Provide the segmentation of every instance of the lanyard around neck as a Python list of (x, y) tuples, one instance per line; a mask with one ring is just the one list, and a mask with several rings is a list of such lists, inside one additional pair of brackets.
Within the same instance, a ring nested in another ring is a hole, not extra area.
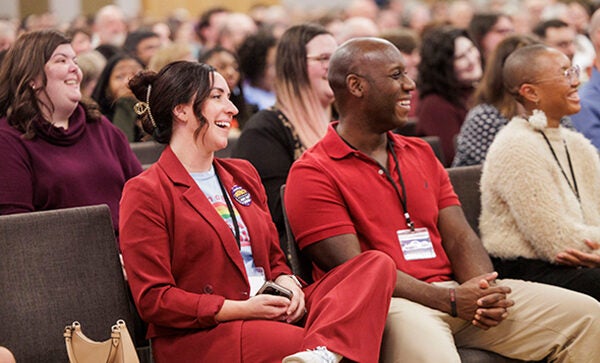
[[(401, 194), (396, 183), (386, 167), (373, 158), (369, 158), (372, 160), (382, 169), (385, 174), (387, 179), (392, 185), (397, 194), (400, 201), (407, 226), (409, 227), (411, 231), (415, 230), (414, 224), (407, 209), (407, 197), (405, 185), (402, 176), (399, 163), (396, 154), (394, 150), (394, 145), (393, 141), (388, 138), (386, 146), (386, 150), (390, 152), (395, 163), (396, 170), (402, 191)], [(359, 150), (352, 145), (342, 137), (339, 135), (342, 140), (350, 147), (355, 150)]]
[(235, 230), (231, 232), (235, 235), (234, 236), (239, 249), (241, 248), (240, 237), (240, 230), (233, 206), (226, 191), (224, 186), (215, 168), (215, 174), (217, 178), (218, 182), (224, 198)]
[(401, 172), (399, 163), (394, 149), (394, 145), (393, 141), (388, 138), (387, 147), (391, 154), (395, 164), (398, 177), (402, 191), (401, 195), (395, 182), (387, 169), (380, 164), (387, 178), (390, 182), (394, 188), (400, 200), (403, 210), (407, 226), (413, 231), (415, 230), (414, 224), (408, 212), (407, 205), (407, 195), (404, 181)]
[(563, 137), (562, 139), (565, 150), (568, 163), (573, 183), (571, 183), (558, 158), (549, 140), (543, 131), (539, 130), (550, 149), (550, 150), (557, 164), (570, 188), (580, 202), (580, 197), (576, 180), (569, 151), (568, 150), (566, 142)]

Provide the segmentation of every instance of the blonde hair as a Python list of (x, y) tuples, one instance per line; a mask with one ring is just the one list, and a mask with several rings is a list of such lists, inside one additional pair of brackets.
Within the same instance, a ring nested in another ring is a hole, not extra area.
[(310, 24), (303, 24), (289, 28), (282, 36), (277, 49), (276, 72), (275, 90), (277, 101), (276, 105), (292, 124), (302, 144), (307, 148), (317, 143), (326, 133), (331, 113), (331, 106), (324, 108), (311, 86), (308, 76), (307, 63), (306, 44), (315, 37), (322, 34), (330, 34), (327, 30), (318, 25)]
[(277, 107), (283, 113), (293, 126), (302, 144), (307, 148), (311, 147), (319, 141), (326, 133), (328, 124), (330, 122), (331, 106), (324, 109), (311, 87), (305, 85), (298, 87), (297, 93), (292, 82), (286, 81), (281, 82), (276, 82), (275, 88), (277, 97)]
[(175, 61), (184, 60), (191, 60), (192, 54), (192, 48), (189, 44), (181, 42), (177, 42), (168, 45), (160, 49), (153, 55), (148, 64), (148, 70), (151, 70), (155, 72), (158, 72), (166, 65)]

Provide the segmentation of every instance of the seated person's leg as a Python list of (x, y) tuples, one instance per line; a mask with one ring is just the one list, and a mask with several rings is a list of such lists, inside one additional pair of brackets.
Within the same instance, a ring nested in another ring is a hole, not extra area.
[(462, 319), (453, 318), (447, 314), (401, 298), (392, 298), (383, 339), (380, 362), (384, 363), (399, 362), (413, 362), (434, 363), (443, 362), (448, 363), (452, 362), (461, 363), (453, 337), (452, 330), (466, 324)]
[(287, 356), (302, 350), (302, 344), (304, 336), (304, 330), (300, 327), (286, 323), (261, 320), (247, 320), (242, 323), (242, 332), (241, 341), (242, 357), (244, 362), (250, 362), (281, 363), (282, 359)]
[(553, 286), (517, 280), (503, 279), (497, 283), (511, 287), (512, 291), (509, 297), (515, 301), (515, 305), (507, 310), (509, 315), (501, 324), (486, 331), (470, 326), (455, 333), (456, 346), (472, 347), (490, 350), (508, 357), (524, 360), (541, 360), (548, 356), (549, 361), (566, 362), (595, 362), (600, 354), (598, 339), (600, 335), (600, 303), (589, 296)]
[(380, 343), (390, 300), (396, 280), (396, 265), (389, 256), (379, 251), (365, 251), (332, 270), (305, 290), (308, 313), (305, 326), (306, 334), (303, 345), (304, 349), (313, 349), (317, 346), (324, 346), (331, 351), (337, 353), (350, 360), (360, 362), (376, 362), (379, 355)]

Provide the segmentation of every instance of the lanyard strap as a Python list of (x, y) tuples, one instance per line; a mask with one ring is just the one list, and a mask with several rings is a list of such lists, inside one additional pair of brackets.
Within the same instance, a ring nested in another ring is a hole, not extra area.
[(401, 195), (395, 182), (391, 176), (386, 168), (382, 166), (387, 178), (391, 183), (399, 197), (403, 210), (407, 226), (413, 231), (415, 230), (414, 224), (411, 219), (410, 215), (407, 208), (407, 195), (404, 181), (401, 172), (399, 163), (393, 145), (394, 147), (393, 141), (388, 138), (387, 148), (392, 155), (393, 159), (395, 163), (397, 173), (402, 191)]
[[(389, 172), (387, 168), (373, 158), (369, 158), (372, 160), (382, 169), (385, 174), (387, 179), (392, 185), (397, 194), (402, 206), (404, 217), (407, 225), (411, 231), (415, 230), (414, 224), (412, 221), (407, 209), (406, 190), (404, 182), (401, 174), (400, 167), (396, 154), (393, 147), (394, 146), (393, 141), (387, 138), (387, 142), (386, 149), (391, 153), (396, 166), (397, 173), (402, 191), (402, 194)], [(354, 150), (359, 150), (351, 144), (338, 134), (343, 141), (351, 148)]]
[(234, 235), (238, 248), (241, 248), (240, 237), (240, 231), (236, 215), (235, 216), (235, 211), (227, 193), (221, 180), (215, 168), (215, 173), (224, 198), (231, 218), (234, 226), (234, 231), (231, 231)]
[(569, 186), (574, 193), (578, 200), (580, 202), (580, 197), (576, 180), (569, 151), (568, 150), (566, 142), (563, 137), (562, 139), (566, 154), (568, 162), (573, 183), (572, 185), (567, 176), (549, 140), (543, 131), (539, 130), (550, 149), (550, 150), (557, 164)]

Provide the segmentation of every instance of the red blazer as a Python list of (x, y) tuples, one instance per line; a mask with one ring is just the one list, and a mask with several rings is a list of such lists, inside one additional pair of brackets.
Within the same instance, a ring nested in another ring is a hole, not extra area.
[[(128, 181), (124, 188), (120, 209), (120, 240), (125, 267), (135, 303), (142, 318), (149, 323), (148, 338), (182, 335), (181, 344), (195, 344), (194, 351), (208, 360), (202, 352), (213, 351), (220, 361), (239, 361), (239, 352), (231, 347), (239, 347), (239, 332), (241, 321), (218, 324), (214, 317), (221, 307), (225, 299), (244, 300), (249, 298), (250, 287), (242, 258), (233, 233), (168, 146), (158, 162), (140, 175)], [(275, 279), (278, 275), (291, 273), (279, 245), (278, 236), (267, 207), (265, 192), (258, 174), (248, 161), (237, 159), (215, 159), (215, 169), (229, 195), (234, 186), (242, 187), (250, 194), (251, 202), (247, 207), (231, 197), (249, 231), (255, 265), (264, 268), (267, 279)], [(172, 357), (164, 357), (166, 361), (183, 361)]]

